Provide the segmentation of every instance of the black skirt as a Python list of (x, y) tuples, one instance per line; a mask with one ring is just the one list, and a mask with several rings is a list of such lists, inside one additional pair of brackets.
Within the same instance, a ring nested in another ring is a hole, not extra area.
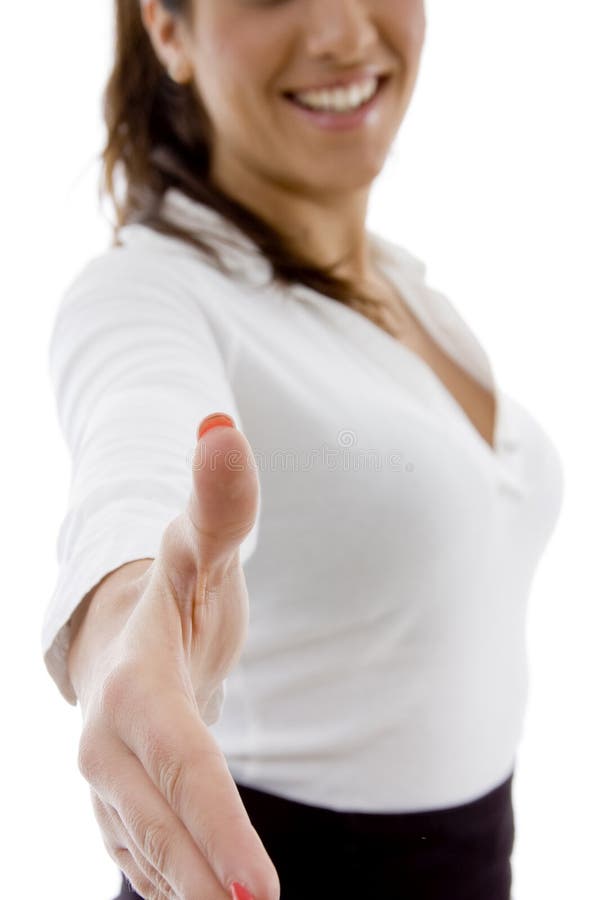
[[(399, 813), (341, 812), (297, 802), (238, 783), (238, 789), (249, 816), (278, 872), (281, 885), (281, 900), (375, 900), (380, 897), (386, 900), (510, 900), (512, 876), (511, 858), (514, 842), (514, 819), (512, 801), (512, 774), (500, 787), (467, 804), (425, 812)], [(123, 874), (121, 892), (117, 900), (134, 900), (140, 896), (129, 889)]]

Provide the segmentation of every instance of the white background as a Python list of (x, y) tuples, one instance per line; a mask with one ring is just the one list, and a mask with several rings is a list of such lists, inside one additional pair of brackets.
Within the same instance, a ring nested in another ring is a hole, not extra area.
[[(565, 497), (560, 520), (536, 573), (529, 610), (530, 696), (514, 787), (517, 834), (514, 862), (514, 900), (590, 900), (598, 897), (596, 866), (599, 744), (597, 738), (597, 473), (596, 454), (599, 183), (597, 11), (593, 0), (429, 0), (427, 37), (419, 83), (385, 171), (374, 186), (369, 224), (427, 261), (430, 284), (447, 294), (486, 347), (503, 387), (531, 410), (558, 446), (565, 466)], [(97, 203), (98, 156), (103, 138), (99, 98), (109, 66), (112, 3), (28, 2), (3, 9), (2, 91), (2, 206), (1, 327), (3, 556), (2, 751), (4, 842), (2, 896), (70, 900), (111, 900), (121, 881), (103, 846), (84, 781), (76, 765), (81, 712), (64, 701), (42, 664), (40, 622), (56, 576), (55, 544), (66, 501), (70, 461), (58, 427), (46, 366), (47, 341), (56, 305), (67, 282), (91, 255), (102, 251), (109, 241), (109, 226)]]

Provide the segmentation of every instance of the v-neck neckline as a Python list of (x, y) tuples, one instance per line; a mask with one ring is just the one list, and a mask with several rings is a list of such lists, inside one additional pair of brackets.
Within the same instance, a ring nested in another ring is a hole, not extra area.
[[(502, 474), (504, 484), (516, 494), (521, 494), (525, 489), (516, 476), (510, 459), (503, 455), (519, 449), (520, 438), (506, 410), (508, 398), (498, 383), (489, 357), (475, 334), (445, 295), (429, 287), (424, 279), (426, 266), (401, 247), (376, 232), (367, 229), (367, 234), (381, 271), (397, 290), (418, 322), (453, 360), (493, 394), (495, 406), (492, 445), (486, 440), (441, 378), (422, 356), (357, 310), (312, 289), (300, 282), (294, 282), (289, 288), (294, 296), (304, 296), (316, 303), (333, 318), (335, 329), (343, 328), (348, 338), (364, 351), (364, 337), (369, 345), (377, 348), (368, 357), (395, 377), (399, 374), (397, 364), (402, 357), (425, 379), (429, 387), (462, 422), (465, 430)], [(253, 283), (263, 289), (271, 285), (272, 266), (252, 241), (219, 212), (188, 197), (184, 192), (172, 188), (165, 194), (165, 213), (187, 225), (201, 225), (203, 232), (207, 226), (219, 245), (219, 251)]]
[[(491, 455), (497, 460), (501, 451), (500, 439), (503, 423), (503, 396), (488, 355), (474, 334), (446, 300), (446, 313), (452, 315), (454, 329), (441, 326), (433, 310), (423, 302), (418, 304), (412, 292), (412, 287), (397, 264), (395, 256), (389, 253), (389, 246), (385, 240), (373, 233), (369, 232), (371, 244), (375, 251), (376, 261), (380, 269), (400, 295), (421, 327), (456, 364), (470, 375), (477, 383), (492, 394), (494, 406), (492, 437), (491, 442), (487, 441), (472, 421), (464, 408), (432, 366), (417, 352), (382, 329), (377, 329), (403, 348), (433, 381)], [(455, 342), (455, 328), (458, 324), (460, 337), (468, 337), (467, 343), (462, 345), (462, 355), (458, 351)], [(422, 292), (422, 301), (428, 300), (426, 292)]]
[[(360, 338), (359, 344), (364, 348), (364, 337), (368, 337), (368, 346), (378, 345), (377, 352), (369, 355), (380, 365), (395, 372), (398, 359), (402, 356), (422, 374), (463, 423), (466, 429), (494, 464), (504, 466), (504, 450), (515, 450), (518, 444), (515, 433), (510, 430), (505, 408), (506, 397), (498, 383), (489, 357), (475, 334), (443, 294), (428, 288), (420, 291), (403, 270), (399, 255), (401, 249), (375, 232), (367, 231), (381, 270), (398, 292), (420, 325), (460, 367), (464, 369), (480, 384), (492, 392), (495, 404), (492, 446), (477, 429), (465, 410), (437, 373), (423, 357), (356, 309), (298, 283), (293, 284), (293, 293), (314, 300), (334, 316), (336, 326), (341, 325), (352, 338)], [(438, 302), (436, 309), (432, 298)], [(419, 262), (410, 256), (411, 262)]]

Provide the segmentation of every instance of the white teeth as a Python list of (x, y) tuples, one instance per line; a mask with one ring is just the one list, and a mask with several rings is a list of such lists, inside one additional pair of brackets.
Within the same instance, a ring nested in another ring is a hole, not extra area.
[(348, 88), (336, 88), (332, 90), (312, 91), (293, 95), (295, 99), (304, 105), (311, 108), (335, 111), (344, 111), (356, 108), (371, 98), (376, 92), (378, 85), (378, 80), (375, 76), (358, 83), (354, 83)]

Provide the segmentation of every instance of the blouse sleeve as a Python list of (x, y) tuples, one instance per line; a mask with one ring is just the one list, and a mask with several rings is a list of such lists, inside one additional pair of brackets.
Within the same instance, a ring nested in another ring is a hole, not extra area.
[[(209, 412), (228, 412), (242, 431), (244, 426), (227, 376), (228, 338), (217, 335), (197, 296), (182, 279), (172, 256), (162, 259), (137, 248), (113, 247), (88, 262), (64, 293), (55, 316), (48, 347), (48, 364), (59, 424), (70, 455), (71, 471), (69, 495), (56, 542), (58, 569), (54, 590), (45, 611), (41, 633), (43, 658), (48, 671), (65, 699), (74, 706), (78, 702), (66, 668), (71, 616), (85, 595), (107, 574), (130, 560), (156, 557), (166, 524), (184, 510), (192, 484), (192, 460), (198, 424)], [(210, 702), (205, 719), (208, 725), (219, 719), (225, 694), (223, 682)], [(257, 547), (258, 520), (239, 548), (242, 564)]]

